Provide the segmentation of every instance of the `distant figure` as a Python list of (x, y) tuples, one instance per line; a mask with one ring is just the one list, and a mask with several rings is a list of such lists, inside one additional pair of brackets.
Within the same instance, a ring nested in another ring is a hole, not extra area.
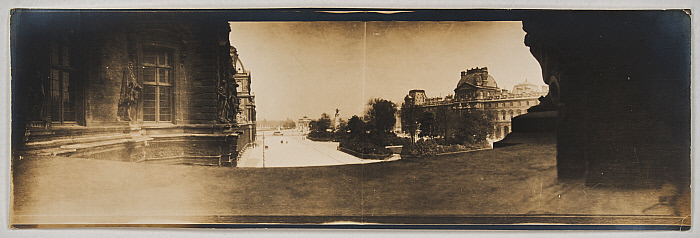
[(285, 144), (288, 144), (288, 141), (285, 141)]
[(282, 140), (279, 142), (282, 144), (285, 142)]

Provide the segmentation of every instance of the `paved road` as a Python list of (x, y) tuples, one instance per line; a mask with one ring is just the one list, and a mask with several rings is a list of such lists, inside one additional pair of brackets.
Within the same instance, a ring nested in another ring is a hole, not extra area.
[[(382, 162), (379, 160), (363, 160), (343, 152), (337, 150), (338, 142), (316, 142), (307, 140), (298, 132), (291, 130), (284, 130), (282, 136), (274, 136), (272, 131), (259, 132), (257, 136), (257, 146), (248, 148), (241, 157), (237, 167), (291, 167), (322, 166)], [(395, 160), (400, 157), (392, 158), (389, 160)], [(268, 149), (264, 149), (263, 143)]]

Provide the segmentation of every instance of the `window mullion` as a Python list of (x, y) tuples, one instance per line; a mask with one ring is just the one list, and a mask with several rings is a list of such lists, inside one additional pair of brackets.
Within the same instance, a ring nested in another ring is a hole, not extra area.
[[(160, 74), (159, 76), (160, 71), (158, 67), (156, 65), (155, 70), (155, 97), (155, 120), (156, 122), (160, 122), (160, 89), (159, 80)], [(156, 63), (157, 63), (159, 59), (156, 59)]]
[[(59, 98), (58, 103), (59, 113), (59, 123), (62, 124), (64, 123), (64, 110), (63, 106), (64, 92), (63, 86), (64, 87), (63, 77), (63, 73), (62, 70), (59, 69), (58, 78), (59, 76)], [(61, 64), (59, 61), (59, 65)]]
[(149, 121), (158, 123), (163, 122), (171, 122), (173, 109), (172, 100), (173, 89), (172, 76), (174, 68), (170, 63), (172, 53), (164, 49), (155, 48), (142, 52), (144, 58), (141, 64), (143, 68), (148, 75), (143, 76), (145, 80), (143, 82), (145, 88), (145, 94), (144, 99), (149, 107), (144, 106), (145, 111), (144, 116), (148, 115), (144, 121)]

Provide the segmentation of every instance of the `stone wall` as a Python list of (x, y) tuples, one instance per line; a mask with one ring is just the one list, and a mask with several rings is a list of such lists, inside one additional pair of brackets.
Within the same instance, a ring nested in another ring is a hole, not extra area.
[[(114, 21), (97, 21), (86, 24), (83, 28), (90, 32), (85, 42), (90, 44), (89, 77), (88, 101), (90, 102), (88, 124), (109, 124), (117, 121), (117, 105), (119, 101), (119, 94), (126, 67), (129, 63), (133, 63), (135, 76), (139, 79), (142, 73), (139, 66), (142, 59), (140, 53), (147, 47), (163, 47), (173, 52), (174, 91), (173, 96), (173, 123), (216, 123), (216, 82), (221, 79), (220, 71), (225, 71), (219, 65), (219, 61), (224, 60), (219, 57), (219, 34), (229, 34), (218, 29), (217, 25), (202, 26), (176, 18), (148, 14), (144, 16), (139, 15), (138, 21), (123, 15), (112, 16)], [(84, 21), (89, 23), (92, 16), (87, 15)], [(143, 116), (138, 113), (137, 119), (142, 120)]]
[[(199, 140), (201, 136), (189, 138), (211, 146), (238, 148), (236, 140), (226, 139), (226, 134), (236, 129), (235, 121), (220, 121), (216, 86), (226, 85), (233, 93), (231, 100), (236, 103), (234, 72), (229, 51), (228, 36), (230, 29), (227, 21), (216, 17), (210, 18), (203, 15), (167, 12), (82, 11), (52, 12), (24, 10), (13, 15), (13, 82), (16, 86), (13, 90), (13, 104), (22, 106), (13, 108), (13, 152), (19, 151), (40, 154), (60, 154), (89, 155), (92, 149), (103, 152), (108, 148), (128, 148), (130, 143), (147, 141), (149, 135), (170, 134), (173, 138), (186, 137), (190, 134), (210, 134), (216, 140)], [(171, 117), (160, 122), (144, 122), (144, 51), (157, 48), (167, 52), (169, 61), (167, 65), (171, 78)], [(70, 68), (61, 70), (70, 71), (71, 89), (76, 89), (71, 98), (75, 99), (77, 115), (75, 120), (65, 123), (52, 123), (48, 112), (56, 106), (50, 105), (48, 97), (33, 92), (50, 91), (50, 70), (58, 67), (49, 63), (50, 45), (56, 41), (70, 48)], [(142, 87), (130, 120), (124, 116), (124, 93), (124, 85), (129, 79)], [(126, 78), (129, 66), (133, 66), (133, 77)], [(64, 146), (78, 148), (78, 152), (62, 149)]]

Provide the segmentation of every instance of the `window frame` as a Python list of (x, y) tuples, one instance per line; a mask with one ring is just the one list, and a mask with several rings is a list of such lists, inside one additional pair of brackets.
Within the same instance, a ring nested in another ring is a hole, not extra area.
[[(139, 110), (138, 120), (146, 124), (154, 123), (163, 124), (174, 124), (177, 120), (176, 116), (177, 110), (176, 104), (177, 86), (176, 82), (178, 77), (179, 65), (178, 49), (174, 46), (151, 43), (141, 45), (138, 50), (138, 82), (143, 87), (139, 101)], [(154, 116), (154, 120), (145, 120), (145, 109), (146, 93), (147, 87), (155, 87), (154, 98), (155, 105), (154, 110), (154, 114), (148, 114)], [(168, 102), (170, 106), (169, 120), (161, 120), (161, 91), (164, 87), (170, 89)], [(170, 59), (165, 61), (170, 65), (159, 65), (159, 59), (157, 56), (155, 64), (147, 63), (145, 57), (148, 52), (157, 52), (156, 55), (165, 53)], [(153, 81), (147, 82), (144, 76), (146, 69), (151, 67), (156, 68), (153, 77)], [(169, 82), (161, 82), (159, 77), (160, 69), (166, 69), (166, 72), (169, 72)]]
[[(74, 54), (72, 45), (68, 42), (61, 40), (50, 40), (48, 46), (48, 63), (46, 69), (48, 70), (45, 84), (46, 100), (48, 120), (51, 124), (58, 125), (77, 125), (79, 120), (79, 105), (78, 94), (80, 90), (78, 79), (78, 72), (70, 64), (76, 60), (71, 60)], [(68, 97), (68, 103), (73, 104), (72, 113), (73, 120), (66, 119), (67, 112), (64, 103), (65, 97)], [(54, 92), (58, 92), (58, 105), (54, 105)], [(58, 90), (55, 89), (54, 80), (58, 80)], [(58, 72), (56, 75), (58, 79), (54, 78), (54, 72)], [(65, 79), (66, 73), (68, 80)]]

